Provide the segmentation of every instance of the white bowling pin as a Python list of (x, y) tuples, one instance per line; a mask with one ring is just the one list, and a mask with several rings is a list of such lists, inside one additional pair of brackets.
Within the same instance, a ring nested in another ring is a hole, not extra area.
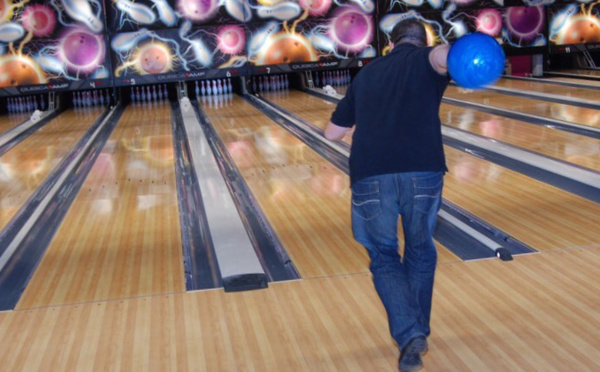
[(116, 7), (120, 10), (128, 15), (131, 19), (137, 23), (146, 25), (153, 24), (156, 20), (156, 16), (149, 7), (143, 4), (137, 3), (127, 0), (116, 0)]
[(0, 24), (0, 42), (8, 43), (16, 41), (22, 38), (25, 34), (25, 29), (19, 24), (15, 22), (5, 22)]
[(61, 2), (65, 11), (71, 18), (84, 24), (94, 33), (99, 33), (103, 31), (103, 24), (101, 20), (94, 14), (90, 5), (87, 0), (61, 0)]
[(261, 6), (257, 7), (257, 15), (262, 18), (274, 18), (283, 21), (290, 20), (295, 18), (299, 16), (302, 12), (300, 5), (294, 2), (289, 1), (285, 1), (276, 4), (272, 6)]
[(171, 7), (166, 0), (151, 0), (157, 8), (159, 15), (160, 20), (167, 26), (172, 27), (177, 23), (177, 15)]

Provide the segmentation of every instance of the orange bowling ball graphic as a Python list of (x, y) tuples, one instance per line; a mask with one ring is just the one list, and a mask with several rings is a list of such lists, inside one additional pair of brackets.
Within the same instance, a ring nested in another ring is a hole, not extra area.
[(140, 64), (143, 71), (149, 74), (154, 74), (166, 72), (167, 68), (169, 65), (169, 57), (168, 52), (159, 46), (153, 45), (149, 47), (144, 49), (140, 54)]
[(316, 61), (318, 59), (315, 51), (307, 39), (300, 35), (287, 33), (279, 33), (264, 47), (261, 50), (258, 54), (258, 64), (262, 65), (279, 64)]
[(46, 80), (44, 74), (35, 61), (30, 58), (25, 56), (6, 55), (1, 57), (0, 58), (0, 87), (45, 84)]
[(584, 15), (580, 15), (573, 18), (565, 28), (561, 32), (557, 40), (557, 44), (561, 45), (576, 44), (582, 44), (600, 42), (600, 20), (594, 17)]

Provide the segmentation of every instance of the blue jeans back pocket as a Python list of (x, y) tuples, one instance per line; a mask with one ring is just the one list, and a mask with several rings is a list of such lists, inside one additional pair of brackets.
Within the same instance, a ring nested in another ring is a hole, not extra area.
[(439, 172), (429, 175), (417, 177), (413, 177), (414, 203), (414, 208), (419, 211), (425, 213), (430, 213), (432, 209), (438, 205), (438, 200), (440, 199), (443, 185), (443, 173)]
[(364, 220), (369, 220), (378, 216), (381, 212), (381, 208), (379, 188), (379, 181), (360, 180), (362, 181), (355, 182), (352, 186), (352, 212)]

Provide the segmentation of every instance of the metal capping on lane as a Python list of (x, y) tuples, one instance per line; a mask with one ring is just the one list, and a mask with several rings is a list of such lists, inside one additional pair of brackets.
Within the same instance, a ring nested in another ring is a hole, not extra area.
[(229, 154), (226, 146), (219, 136), (206, 115), (197, 102), (193, 102), (194, 111), (214, 156), (218, 161), (218, 165), (222, 176), (226, 181), (237, 207), (248, 234), (253, 244), (267, 276), (270, 281), (279, 281), (299, 279), (300, 276), (273, 228), (270, 224)]
[(528, 176), (552, 185), (600, 204), (600, 172), (598, 172), (514, 146), (509, 144), (443, 125), (442, 130), (445, 144), (450, 145), (463, 151), (483, 158)]
[(186, 287), (187, 291), (222, 287), (223, 284), (212, 241), (197, 176), (192, 164), (192, 157), (189, 140), (186, 135), (183, 120), (178, 101), (171, 101), (171, 121), (176, 159), (175, 164), (179, 211)]
[(9, 310), (14, 308), (55, 233), (109, 137), (116, 125), (124, 110), (123, 105), (117, 105), (98, 123), (94, 125), (78, 143), (75, 150), (61, 169), (56, 171), (58, 176), (51, 185), (42, 185), (39, 189), (47, 189), (43, 197), (28, 216), (26, 221), (13, 238), (2, 243), (3, 252), (0, 256), (0, 310)]
[(58, 115), (61, 111), (57, 109), (49, 111), (44, 111), (39, 118), (31, 117), (27, 120), (6, 132), (0, 136), (0, 156), (1, 156), (17, 144), (26, 138), (30, 134), (36, 131), (48, 123)]
[(212, 151), (206, 151), (211, 148), (208, 139), (199, 123), (189, 98), (185, 97), (180, 100), (180, 107), (182, 118), (190, 149), (191, 163), (198, 179), (198, 183), (202, 196), (202, 201), (219, 269), (221, 273), (224, 291), (239, 291), (263, 288), (267, 287), (267, 277), (248, 234), (216, 159)]
[(545, 71), (544, 74), (545, 75), (557, 77), (569, 77), (576, 78), (584, 80), (589, 80), (600, 81), (600, 76), (586, 75), (579, 74), (573, 73), (559, 72), (549, 71)]
[[(512, 254), (530, 253), (536, 251), (474, 216), (464, 212), (458, 207), (444, 200), (438, 219), (438, 225), (435, 232), (435, 238), (462, 259), (467, 260), (486, 258), (496, 256), (504, 260), (512, 260)], [(321, 146), (334, 147), (336, 152), (347, 160), (350, 153), (350, 148), (346, 143), (327, 141), (323, 136), (323, 131), (319, 129), (272, 103), (253, 96), (246, 96), (248, 100), (285, 128), (294, 127), (301, 128), (312, 136), (321, 138)], [(312, 147), (315, 151), (319, 152), (317, 148)], [(324, 156), (326, 160), (331, 161), (328, 157)], [(348, 168), (342, 170), (348, 173)], [(289, 123), (281, 123), (285, 120)], [(314, 147), (315, 140), (312, 141)]]
[(600, 85), (591, 85), (583, 83), (579, 83), (564, 81), (549, 80), (547, 79), (531, 77), (513, 76), (502, 76), (502, 78), (510, 80), (514, 80), (534, 82), (538, 83), (547, 84), (557, 85), (571, 87), (589, 89), (596, 90), (600, 90)]
[[(600, 101), (569, 97), (553, 94), (536, 92), (502, 87), (491, 86), (484, 89), (503, 94), (531, 98), (535, 98), (544, 101), (565, 104), (581, 107), (595, 109), (600, 109)], [(457, 86), (454, 82), (449, 83)]]
[(597, 128), (570, 122), (519, 112), (509, 110), (477, 103), (466, 101), (448, 97), (444, 97), (441, 102), (460, 107), (475, 109), (479, 111), (497, 115), (526, 122), (533, 124), (540, 125), (573, 133), (590, 137), (600, 139), (600, 128)]

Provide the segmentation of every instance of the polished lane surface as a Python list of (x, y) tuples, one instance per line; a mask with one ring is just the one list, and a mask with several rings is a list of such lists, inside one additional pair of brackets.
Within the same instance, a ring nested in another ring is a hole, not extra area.
[(168, 103), (158, 106), (131, 106), (127, 108), (96, 161), (48, 248), (17, 306), (17, 309), (154, 295), (186, 291), (180, 234), (170, 110)]
[(553, 72), (562, 73), (566, 73), (579, 75), (596, 77), (600, 77), (600, 69), (593, 70), (583, 69), (568, 69), (570, 70), (551, 71)]
[(89, 129), (102, 112), (100, 108), (70, 110), (63, 113), (35, 132), (0, 157), (0, 230), (4, 229), (11, 219), (66, 155)]
[(508, 88), (516, 90), (527, 91), (532, 91), (538, 93), (542, 93), (556, 95), (560, 96), (592, 101), (596, 101), (599, 106), (600, 104), (600, 98), (597, 89), (573, 88), (552, 84), (545, 84), (541, 82), (530, 81), (509, 79), (501, 79), (493, 85), (495, 87)]
[[(538, 250), (550, 250), (577, 247), (585, 247), (600, 243), (600, 232), (595, 221), (600, 210), (600, 205), (502, 167), (445, 145), (445, 150), (449, 171), (445, 178), (444, 198), (459, 206), (525, 243)], [(318, 98), (302, 92), (293, 91), (288, 94), (265, 94), (271, 101), (316, 125), (326, 123), (334, 106)]]
[[(204, 104), (204, 109), (219, 135), (227, 147), (236, 165), (286, 250), (303, 278), (335, 275), (368, 271), (368, 258), (364, 248), (353, 240), (350, 224), (350, 193), (348, 176), (314, 152), (306, 145), (241, 98), (236, 95), (230, 103), (221, 108)], [(459, 261), (457, 257), (446, 250), (440, 250), (440, 261)]]
[[(591, 127), (600, 128), (600, 110), (580, 107), (564, 104), (548, 102), (530, 98), (512, 96), (494, 92), (487, 90), (477, 91), (467, 90), (454, 86), (448, 86), (444, 95), (446, 97), (503, 109), (513, 111), (544, 117), (552, 119), (561, 120)], [(576, 88), (562, 87), (564, 90)]]
[(577, 134), (485, 113), (479, 111), (446, 104), (442, 104), (440, 108), (440, 116), (443, 124), (452, 127), (490, 138), (553, 158), (571, 163), (594, 170), (600, 171), (600, 140)]
[(9, 115), (4, 115), (0, 116), (0, 136), (22, 123), (28, 119), (29, 119), (30, 115), (24, 114), (11, 114)]
[(578, 78), (556, 77), (544, 77), (544, 81), (545, 80), (560, 82), (573, 83), (575, 84), (592, 86), (596, 87), (600, 87), (600, 81), (596, 80), (586, 80)]

